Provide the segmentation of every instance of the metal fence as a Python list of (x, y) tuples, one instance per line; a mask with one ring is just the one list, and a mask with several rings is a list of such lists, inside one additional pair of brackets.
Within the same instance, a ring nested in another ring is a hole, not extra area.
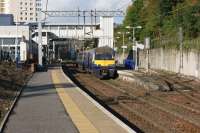
[(148, 69), (148, 68), (155, 69), (165, 70), (177, 73), (182, 73), (182, 74), (194, 76), (200, 78), (200, 37), (195, 38), (191, 38), (184, 36), (184, 33), (182, 28), (180, 28), (179, 31), (175, 31), (173, 32), (169, 35), (159, 37), (151, 40), (151, 49), (149, 50), (140, 51), (139, 56), (139, 65), (140, 67)]

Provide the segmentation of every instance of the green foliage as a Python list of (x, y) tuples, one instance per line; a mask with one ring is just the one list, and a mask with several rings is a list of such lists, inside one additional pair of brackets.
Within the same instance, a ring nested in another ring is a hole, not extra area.
[[(123, 51), (121, 47), (123, 46), (123, 35), (122, 34), (118, 34), (118, 32), (124, 33), (122, 32), (126, 33), (127, 31), (123, 25), (121, 25), (116, 28), (115, 29), (114, 35), (115, 37), (115, 47), (119, 48), (118, 49), (117, 52), (119, 53), (123, 53), (121, 52)], [(128, 48), (127, 47), (126, 51), (127, 53), (130, 49), (131, 51), (132, 45), (132, 40), (129, 39), (132, 38), (131, 34), (132, 36), (131, 32), (128, 34), (126, 34), (124, 40), (125, 40), (125, 44)]]
[[(134, 26), (138, 25), (139, 24), (140, 16), (140, 12), (143, 7), (143, 0), (138, 0), (134, 2), (134, 5), (136, 6), (129, 6), (127, 10), (127, 14), (125, 19), (124, 22), (125, 25)], [(135, 23), (132, 23), (133, 22)]]
[(172, 0), (160, 0), (160, 14), (162, 17), (162, 19), (165, 15), (166, 16), (170, 15), (173, 7), (173, 3)]
[(198, 0), (136, 0), (127, 10), (127, 14), (123, 23), (124, 28), (126, 25), (135, 26), (141, 25), (143, 28), (140, 30), (136, 30), (136, 37), (138, 40), (142, 40), (146, 37), (157, 38), (165, 37), (166, 36), (170, 38), (171, 37), (169, 36), (178, 38), (177, 33), (178, 33), (178, 29), (179, 27), (183, 27), (184, 33), (184, 38), (187, 39), (194, 39), (200, 36), (200, 1)]
[(182, 25), (184, 28), (186, 32), (185, 33), (186, 36), (192, 38), (190, 37), (194, 38), (198, 37), (200, 34), (200, 3), (192, 7), (189, 7), (188, 10), (187, 10), (183, 12), (182, 13)]

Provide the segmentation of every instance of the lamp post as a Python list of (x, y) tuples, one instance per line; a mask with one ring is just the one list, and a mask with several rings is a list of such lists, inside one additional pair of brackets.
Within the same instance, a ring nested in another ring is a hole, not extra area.
[[(137, 53), (137, 47), (135, 41), (136, 40), (135, 37), (135, 29), (140, 29), (143, 27), (141, 26), (132, 27), (130, 26), (125, 27), (128, 29), (132, 29), (133, 31), (133, 47), (134, 45), (136, 49), (135, 50), (135, 70), (138, 70), (138, 64), (137, 61), (138, 63), (137, 57), (138, 59), (137, 55), (138, 51)], [(133, 53), (133, 58), (134, 56), (134, 51)], [(134, 50), (134, 49), (133, 48), (133, 50)]]
[[(19, 23), (18, 18), (19, 17), (18, 14), (17, 12), (16, 25), (16, 32), (15, 45), (15, 59), (17, 60), (15, 60), (18, 67), (18, 62), (20, 59), (19, 60), (20, 55), (19, 57), (18, 43), (19, 45), (18, 38), (18, 27)], [(22, 14), (24, 11), (28, 11), (26, 10), (21, 10)]]
[[(126, 48), (125, 43), (125, 34), (129, 34), (129, 32), (118, 32), (118, 34), (122, 34), (123, 40), (123, 47), (122, 45), (123, 52), (123, 56), (122, 54), (123, 57), (123, 61), (125, 57), (125, 48), (126, 50), (125, 46)], [(121, 37), (116, 37), (119, 38)]]
[(17, 60), (18, 56), (18, 15), (17, 13), (16, 26), (16, 32), (15, 45), (15, 58), (16, 64), (17, 62), (18, 58)]
[(117, 41), (117, 39), (121, 39), (120, 38), (118, 35), (115, 39), (114, 37), (114, 43), (115, 41), (114, 46), (114, 50), (117, 51), (117, 45), (116, 47)]

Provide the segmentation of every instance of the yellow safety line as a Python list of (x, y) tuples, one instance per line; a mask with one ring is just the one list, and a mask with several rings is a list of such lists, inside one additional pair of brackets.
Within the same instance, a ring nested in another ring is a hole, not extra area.
[[(64, 106), (66, 111), (67, 111), (73, 122), (78, 129), (80, 133), (98, 133), (98, 131), (87, 118), (81, 111), (78, 107), (74, 102), (71, 97), (67, 94), (64, 88), (56, 88), (56, 90)], [(52, 78), (53, 82), (55, 85), (60, 83), (60, 81), (57, 74), (56, 75), (56, 71), (53, 71), (52, 74)]]

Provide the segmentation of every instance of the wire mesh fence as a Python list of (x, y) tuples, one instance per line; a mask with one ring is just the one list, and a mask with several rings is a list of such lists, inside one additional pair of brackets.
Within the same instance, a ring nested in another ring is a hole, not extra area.
[(178, 30), (173, 32), (169, 35), (167, 35), (151, 39), (151, 49), (149, 50), (144, 50), (139, 53), (139, 65), (141, 68), (150, 69), (157, 69), (169, 71), (186, 75), (194, 76), (195, 77), (200, 78), (200, 37), (196, 37), (196, 38), (189, 37), (184, 34), (184, 29), (179, 28), (181, 29)]
[[(151, 39), (151, 48), (175, 48), (179, 49), (181, 44), (184, 50), (185, 49), (193, 49), (200, 50), (200, 37), (192, 38), (193, 37), (188, 37), (184, 35), (184, 28), (181, 34), (180, 31), (181, 30), (176, 30), (171, 32), (170, 34), (158, 37)], [(181, 38), (182, 36), (182, 40)]]

